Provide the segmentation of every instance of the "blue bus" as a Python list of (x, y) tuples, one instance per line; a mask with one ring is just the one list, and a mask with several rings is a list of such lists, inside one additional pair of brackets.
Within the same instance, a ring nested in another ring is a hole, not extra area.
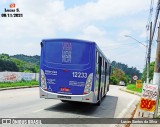
[(40, 69), (40, 98), (51, 99), (59, 99), (63, 102), (70, 101), (76, 101), (81, 102), (92, 103), (100, 105), (102, 98), (106, 96), (106, 95), (109, 90), (109, 83), (110, 65), (109, 61), (102, 52), (99, 48), (95, 42), (73, 39), (45, 39), (47, 40), (42, 40), (41, 45)]

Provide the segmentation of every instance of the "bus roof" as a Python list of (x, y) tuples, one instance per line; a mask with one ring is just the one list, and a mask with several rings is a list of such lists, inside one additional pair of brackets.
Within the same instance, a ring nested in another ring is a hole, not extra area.
[(41, 41), (72, 41), (81, 42), (90, 43), (94, 43), (96, 42), (85, 40), (76, 39), (62, 38), (56, 38), (54, 39), (44, 39)]
[(97, 42), (85, 40), (78, 39), (64, 38), (55, 38), (53, 39), (44, 39), (41, 41), (73, 41), (77, 42), (90, 43), (94, 43), (96, 46), (98, 50), (109, 63), (110, 63), (110, 60), (108, 59), (107, 58), (104, 54), (96, 43)]

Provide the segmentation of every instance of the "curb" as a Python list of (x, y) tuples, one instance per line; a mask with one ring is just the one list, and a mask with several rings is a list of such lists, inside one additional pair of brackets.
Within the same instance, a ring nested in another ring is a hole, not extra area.
[(134, 91), (128, 90), (124, 87), (119, 89), (122, 91), (127, 92), (128, 92), (128, 93), (137, 95), (141, 97), (142, 94)]
[(31, 88), (38, 87), (40, 85), (34, 85), (32, 86), (23, 86), (13, 87), (1, 88), (0, 87), (0, 91), (7, 90), (18, 89)]

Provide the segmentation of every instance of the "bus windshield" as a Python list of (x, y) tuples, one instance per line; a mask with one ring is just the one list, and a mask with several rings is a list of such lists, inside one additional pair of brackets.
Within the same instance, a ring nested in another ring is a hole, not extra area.
[(90, 45), (88, 43), (74, 42), (69, 42), (55, 41), (51, 41), (53, 42), (45, 43), (44, 45), (43, 54), (45, 59), (44, 63), (59, 64), (79, 64), (83, 65), (85, 64), (89, 64), (90, 60)]

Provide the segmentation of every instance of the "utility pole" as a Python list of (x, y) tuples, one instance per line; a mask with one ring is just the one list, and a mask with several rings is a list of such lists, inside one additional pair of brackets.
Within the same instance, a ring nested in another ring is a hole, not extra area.
[[(156, 53), (156, 57), (154, 69), (153, 84), (154, 85), (158, 85), (158, 89), (160, 86), (160, 22), (159, 24), (158, 31), (157, 46)], [(157, 102), (156, 109), (154, 116), (155, 118), (157, 116), (158, 108), (158, 103), (159, 99), (158, 97), (156, 104)], [(159, 88), (158, 90), (158, 94), (160, 92)]]
[(151, 51), (152, 37), (152, 21), (150, 24), (150, 37), (149, 42), (148, 49), (147, 62), (148, 60), (147, 67), (147, 81), (145, 82), (149, 83), (149, 79), (150, 65), (150, 61)]

